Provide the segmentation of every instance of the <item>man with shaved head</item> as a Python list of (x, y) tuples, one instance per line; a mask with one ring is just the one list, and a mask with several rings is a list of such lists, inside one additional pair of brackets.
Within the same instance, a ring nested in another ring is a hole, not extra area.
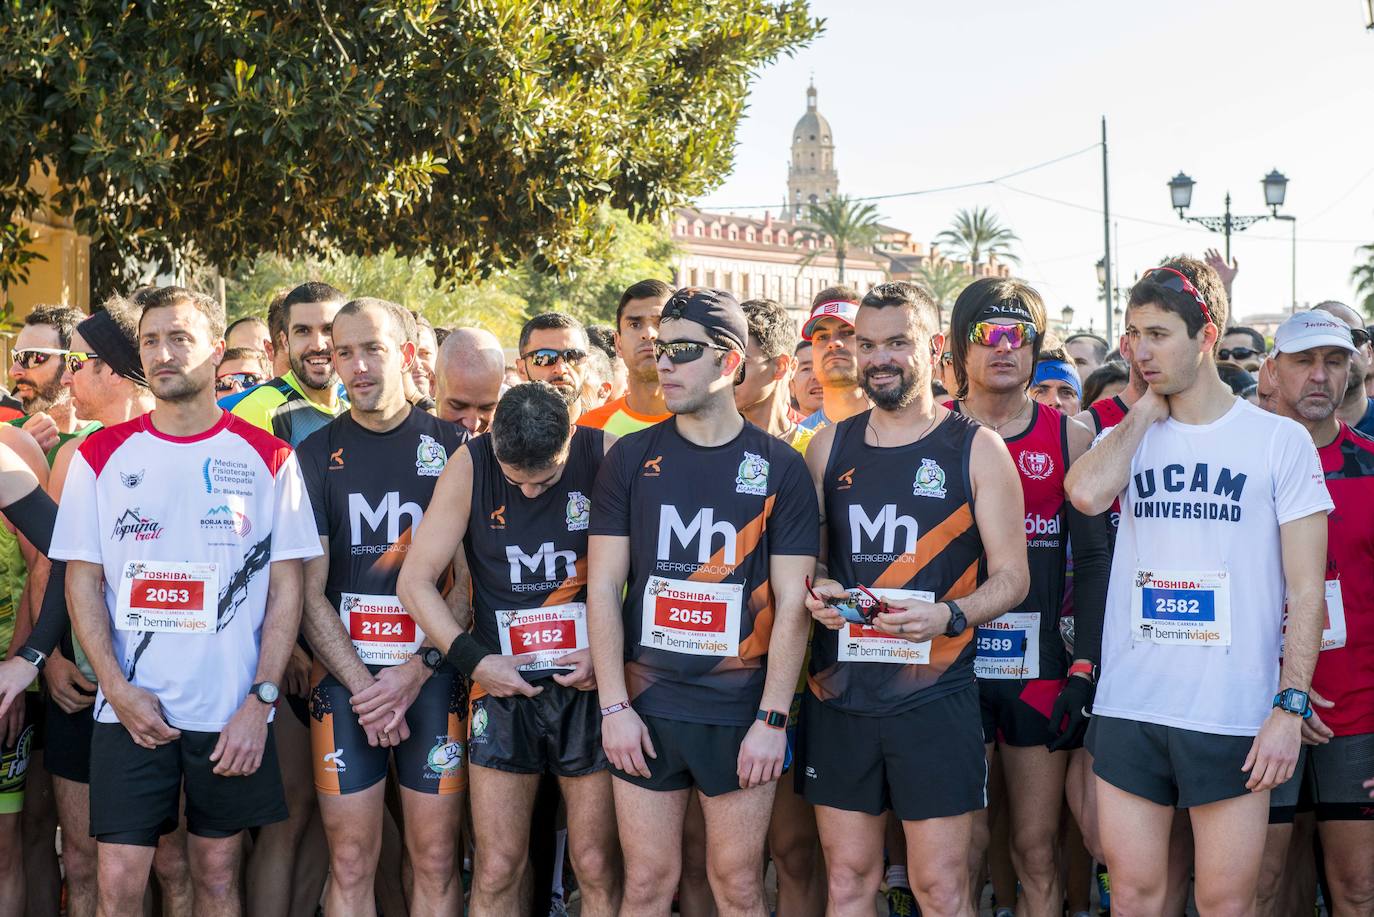
[(501, 393), (505, 367), (504, 354), (498, 339), (484, 328), (457, 328), (447, 337), (440, 348), (436, 368), (436, 399), (438, 417), (459, 424), (475, 435), (488, 429)]
[(1374, 398), (1368, 397), (1365, 391), (1365, 384), (1374, 363), (1374, 350), (1360, 314), (1347, 305), (1336, 301), (1325, 301), (1315, 305), (1314, 309), (1326, 312), (1351, 327), (1353, 343), (1356, 349), (1351, 356), (1347, 386), (1337, 412), (1338, 418), (1360, 433), (1374, 437)]

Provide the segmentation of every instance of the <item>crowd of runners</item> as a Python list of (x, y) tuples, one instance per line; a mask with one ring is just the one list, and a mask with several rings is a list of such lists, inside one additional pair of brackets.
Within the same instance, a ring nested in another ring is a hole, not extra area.
[(1040, 294), (1015, 279), (976, 279), (945, 315), (919, 285), (822, 289), (801, 327), (779, 303), (643, 280), (623, 292), (611, 328), (545, 312), (504, 343), (480, 328), (440, 329), (394, 303), (305, 282), (229, 328), (218, 302), (181, 287), (140, 288), (88, 315), (55, 306), (30, 313), (13, 348), (11, 417), (0, 439), (0, 915), (397, 915), (586, 915), (975, 915), (1181, 915), (1190, 902), (1201, 915), (1374, 915), (1374, 597), (1374, 386), (1370, 336), (1357, 312), (1334, 301), (1287, 317), (1271, 337), (1230, 325), (1227, 283), (1208, 262), (1180, 256), (1144, 273), (1130, 291), (1121, 340), (1053, 335)]

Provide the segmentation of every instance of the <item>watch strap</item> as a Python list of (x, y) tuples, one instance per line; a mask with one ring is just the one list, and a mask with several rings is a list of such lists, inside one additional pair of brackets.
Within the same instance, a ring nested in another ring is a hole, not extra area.
[(788, 713), (774, 710), (759, 709), (756, 714), (756, 720), (763, 722), (771, 728), (780, 729), (785, 729), (788, 724)]
[(952, 600), (945, 600), (945, 604), (950, 612), (950, 619), (944, 633), (945, 637), (958, 637), (967, 629), (967, 619), (958, 604)]
[(16, 657), (23, 659), (31, 664), (41, 673), (46, 665), (47, 656), (40, 651), (28, 646), (22, 646), (15, 653)]
[(632, 708), (628, 700), (609, 705), (611, 706), (600, 708), (600, 715), (604, 717)]

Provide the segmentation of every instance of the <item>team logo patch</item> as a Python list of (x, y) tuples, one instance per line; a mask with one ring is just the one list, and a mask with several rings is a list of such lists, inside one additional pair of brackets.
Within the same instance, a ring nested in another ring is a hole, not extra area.
[(429, 770), (440, 777), (450, 776), (458, 771), (462, 767), (463, 749), (462, 743), (455, 740), (446, 735), (436, 736), (436, 743), (431, 749), (428, 754), (426, 763)]
[(231, 533), (240, 538), (246, 538), (253, 529), (249, 518), (224, 503), (209, 510), (202, 518), (199, 523), (202, 530)]
[(588, 529), (590, 514), (590, 501), (583, 493), (576, 491), (571, 491), (566, 506), (566, 522), (568, 531), (579, 531)]
[(417, 452), (416, 464), (417, 474), (424, 476), (439, 476), (445, 468), (447, 460), (447, 455), (443, 447), (428, 435), (421, 434)]
[(643, 466), (643, 476), (648, 477), (661, 475), (661, 463), (664, 456), (660, 455), (646, 461)]
[(489, 524), (492, 529), (504, 529), (506, 524), (505, 513), (506, 506), (503, 503), (489, 514)]
[(922, 464), (916, 473), (913, 485), (913, 496), (919, 496), (937, 498), (944, 498), (946, 494), (946, 473), (936, 460), (927, 458), (922, 460)]
[(343, 755), (343, 751), (341, 748), (325, 754), (322, 757), (325, 771), (331, 773), (338, 773), (346, 771), (347, 767)]
[(839, 483), (837, 490), (846, 490), (852, 488), (856, 468), (851, 468), (839, 475), (837, 479)]
[(756, 454), (746, 451), (737, 471), (736, 486), (737, 493), (761, 496), (766, 496), (769, 470), (769, 462)]
[(122, 541), (128, 536), (132, 535), (136, 541), (149, 541), (158, 539), (164, 530), (161, 524), (152, 519), (141, 516), (140, 510), (136, 507), (126, 510), (116, 519), (111, 536), (112, 540)]
[(1047, 453), (1036, 451), (1022, 451), (1018, 457), (1018, 465), (1023, 474), (1031, 480), (1044, 480), (1054, 473), (1055, 466), (1051, 457)]
[(488, 723), (488, 714), (484, 706), (476, 706), (473, 712), (471, 722), (471, 733), (473, 742), (484, 743), (487, 741), (486, 736), (486, 731)]
[(243, 496), (253, 495), (258, 473), (245, 462), (215, 458), (206, 458), (202, 468), (202, 473), (206, 494), (227, 494)]
[(145, 469), (141, 469), (135, 473), (128, 473), (120, 472), (119, 477), (124, 486), (131, 489), (139, 486), (143, 481), (145, 474)]
[(343, 455), (344, 449), (340, 448), (330, 454), (330, 463), (329, 467), (332, 469), (340, 469), (345, 467)]

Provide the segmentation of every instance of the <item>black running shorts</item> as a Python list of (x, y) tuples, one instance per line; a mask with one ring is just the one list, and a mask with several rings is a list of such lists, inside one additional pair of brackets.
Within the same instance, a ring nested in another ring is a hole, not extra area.
[(520, 774), (548, 773), (561, 777), (580, 777), (606, 769), (608, 765), (601, 742), (599, 708), (595, 691), (581, 691), (547, 679), (539, 682), (544, 691), (533, 697), (498, 697), (487, 695), (472, 700), (468, 739), (470, 764)]
[(799, 758), (796, 773), (797, 791), (814, 805), (878, 815), (891, 808), (903, 822), (955, 816), (985, 808), (987, 776), (977, 686), (971, 685), (954, 693), (931, 700), (906, 712), (882, 716), (864, 716), (838, 710), (823, 703), (808, 691), (799, 728)]
[(273, 734), (269, 728), (260, 767), (254, 774), (242, 777), (215, 776), (210, 758), (220, 733), (182, 731), (179, 739), (150, 750), (136, 744), (122, 724), (96, 723), (93, 727), (90, 763), (90, 834), (101, 842), (153, 847), (160, 836), (175, 830), (178, 822), (178, 802), (184, 787), (187, 828), (192, 835), (209, 838), (230, 837), (245, 829), (285, 820), (287, 816)]

